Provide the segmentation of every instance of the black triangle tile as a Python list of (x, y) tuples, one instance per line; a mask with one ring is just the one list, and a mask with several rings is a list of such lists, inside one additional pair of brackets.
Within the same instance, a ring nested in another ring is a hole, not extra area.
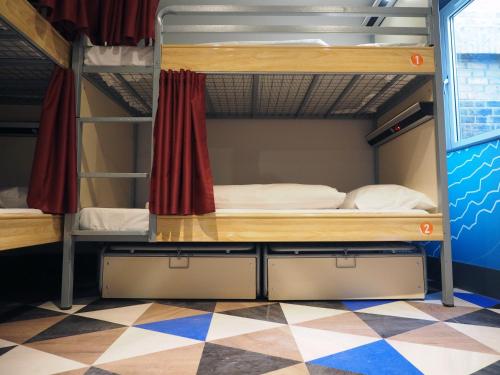
[(424, 320), (390, 316), (355, 312), (355, 314), (359, 317), (383, 338), (388, 338), (403, 333), (427, 326), (435, 323), (435, 321)]
[(217, 302), (218, 301), (199, 301), (169, 300), (157, 300), (154, 302), (161, 304), (180, 307), (198, 310), (210, 312), (214, 312)]
[(14, 346), (4, 347), (0, 348), (0, 356), (1, 356), (6, 353), (12, 349), (16, 347), (15, 344)]
[(271, 322), (287, 324), (287, 320), (279, 303), (265, 305), (232, 310), (221, 312), (222, 314), (235, 316), (254, 319), (267, 321)]
[(42, 332), (28, 340), (28, 343), (77, 335), (124, 327), (123, 325), (100, 320), (83, 317), (74, 315), (70, 315), (64, 319)]
[(498, 361), (474, 373), (472, 374), (475, 375), (496, 375), (500, 374), (500, 361)]
[(359, 375), (359, 373), (352, 372), (338, 369), (331, 368), (314, 364), (308, 363), (307, 366), (310, 375)]
[(85, 373), (84, 375), (117, 375), (116, 373), (110, 372), (106, 370), (104, 370), (100, 368), (94, 367), (90, 367)]
[(482, 309), (477, 311), (447, 320), (447, 322), (484, 326), (500, 328), (500, 314), (486, 309)]
[(204, 349), (197, 372), (198, 375), (235, 374), (256, 375), (281, 369), (299, 363), (299, 362), (284, 358), (269, 356), (263, 354), (232, 348), (210, 343), (206, 343)]
[(50, 310), (27, 305), (19, 305), (0, 314), (0, 323), (4, 323), (35, 319), (66, 315), (66, 314), (59, 312)]
[(80, 313), (89, 312), (116, 308), (125, 307), (143, 304), (144, 302), (138, 300), (126, 299), (100, 299), (95, 301), (94, 301), (77, 312)]
[(500, 304), (497, 304), (491, 307), (489, 308), (496, 309), (500, 309)]
[(292, 301), (288, 302), (288, 301), (284, 303), (286, 303), (307, 306), (325, 308), (333, 309), (350, 311), (350, 309), (344, 305), (341, 301)]

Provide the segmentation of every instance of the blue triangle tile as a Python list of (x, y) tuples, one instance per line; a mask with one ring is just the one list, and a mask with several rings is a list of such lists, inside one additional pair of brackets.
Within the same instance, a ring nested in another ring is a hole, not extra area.
[(348, 301), (342, 301), (342, 302), (349, 310), (354, 311), (367, 308), (381, 305), (389, 303), (394, 302), (394, 300), (352, 300)]
[(136, 327), (157, 332), (175, 335), (202, 341), (205, 340), (211, 323), (212, 313), (200, 315), (195, 316), (162, 321), (138, 325)]
[(494, 306), (500, 303), (500, 301), (496, 299), (476, 294), (470, 293), (465, 293), (457, 292), (456, 291), (455, 296), (461, 299), (482, 307), (485, 308), (489, 308)]
[(310, 362), (312, 364), (349, 372), (360, 373), (368, 375), (380, 375), (383, 368), (383, 375), (418, 374), (423, 374), (383, 339), (373, 343), (314, 360)]
[(425, 300), (441, 300), (442, 296), (441, 292), (433, 292), (435, 293), (430, 293), (425, 296)]

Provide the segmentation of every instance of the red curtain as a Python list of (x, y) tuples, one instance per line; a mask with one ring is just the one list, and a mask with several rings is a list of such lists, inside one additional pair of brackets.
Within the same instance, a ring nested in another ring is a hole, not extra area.
[(205, 104), (205, 75), (188, 71), (174, 72), (170, 70), (168, 72), (162, 71), (160, 77), (160, 87), (154, 134), (154, 156), (150, 189), (150, 211), (155, 214), (162, 215), (185, 215), (210, 213), (215, 211), (213, 188), (213, 182), (210, 165), (207, 142)]
[(37, 141), (31, 175), (28, 197), (28, 206), (52, 214), (75, 213), (77, 209), (77, 179), (75, 105), (75, 96), (74, 75), (72, 70), (61, 68), (56, 66), (44, 99)]
[(40, 0), (40, 6), (48, 9), (48, 19), (63, 36), (72, 41), (81, 33), (86, 34), (95, 45), (136, 45), (143, 39), (147, 41), (155, 37), (155, 17), (158, 4), (158, 0)]

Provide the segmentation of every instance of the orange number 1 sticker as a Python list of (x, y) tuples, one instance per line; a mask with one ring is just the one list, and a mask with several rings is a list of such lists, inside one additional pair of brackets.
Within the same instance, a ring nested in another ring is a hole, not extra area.
[(423, 64), (424, 63), (424, 59), (423, 59), (422, 55), (418, 54), (413, 54), (411, 57), (411, 61), (414, 66), (419, 66)]
[(420, 230), (423, 235), (431, 235), (433, 232), (433, 227), (432, 223), (426, 222), (424, 222), (420, 224)]

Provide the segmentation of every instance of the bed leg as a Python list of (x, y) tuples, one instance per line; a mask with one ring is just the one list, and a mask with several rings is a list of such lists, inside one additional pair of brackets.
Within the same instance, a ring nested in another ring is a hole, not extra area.
[(452, 266), (451, 247), (450, 239), (446, 240), (446, 238), (441, 244), (440, 258), (441, 262), (441, 269), (442, 291), (442, 302), (444, 306), (450, 307), (454, 307), (453, 282)]
[(63, 311), (72, 308), (73, 298), (73, 289), (74, 267), (74, 263), (75, 247), (72, 235), (73, 218), (72, 215), (66, 215), (65, 219), (64, 228), (63, 256), (62, 271), (62, 275), (61, 298), (60, 307)]

